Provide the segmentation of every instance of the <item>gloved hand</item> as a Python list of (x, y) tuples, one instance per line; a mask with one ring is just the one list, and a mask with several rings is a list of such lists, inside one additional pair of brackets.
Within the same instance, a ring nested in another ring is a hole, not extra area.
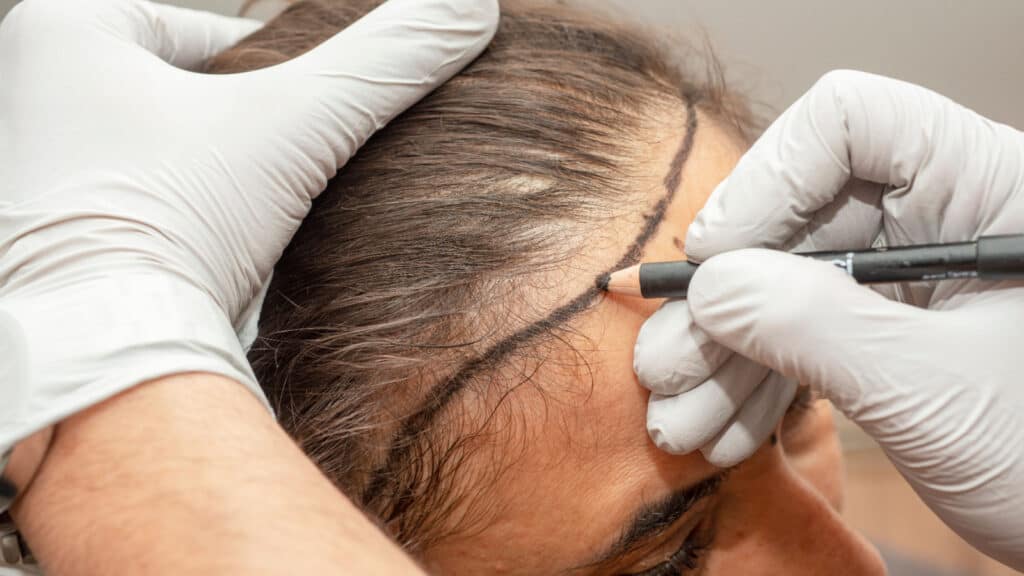
[(25, 0), (13, 9), (0, 29), (0, 292), (0, 451), (36, 430), (144, 381), (180, 372), (210, 372), (234, 378), (262, 397), (235, 334), (249, 305), (268, 280), (274, 264), (326, 182), (374, 131), (462, 68), (485, 48), (497, 26), (496, 0), (392, 0), (329, 41), (294, 61), (247, 74), (209, 76), (187, 71), (260, 27), (259, 23), (132, 0)]
[[(798, 249), (866, 248), (877, 236), (890, 246), (972, 240), (981, 235), (1024, 233), (1024, 134), (988, 120), (935, 93), (913, 85), (868, 74), (844, 71), (827, 74), (770, 127), (713, 195), (688, 232), (686, 248), (690, 257), (704, 262), (691, 284), (687, 302), (670, 305), (649, 320), (637, 343), (637, 370), (642, 382), (658, 392), (650, 403), (649, 430), (659, 445), (670, 449), (703, 447), (707, 455), (724, 442), (731, 462), (749, 455), (767, 438), (790, 397), (718, 375), (739, 359), (760, 363), (791, 379), (813, 386), (875, 439), (925, 502), (950, 526), (979, 549), (1016, 568), (1024, 568), (1024, 398), (1018, 361), (1024, 336), (1024, 283), (967, 281), (892, 286), (875, 291), (859, 285), (832, 265), (775, 251), (736, 249), (751, 247)], [(682, 343), (684, 352), (701, 356), (697, 338), (719, 343), (738, 354), (731, 357), (713, 344), (705, 344), (704, 370), (715, 375), (706, 391), (699, 374), (673, 379), (671, 367), (654, 356)], [(702, 427), (714, 428), (705, 444), (691, 440)], [(691, 335), (679, 338), (680, 325)]]

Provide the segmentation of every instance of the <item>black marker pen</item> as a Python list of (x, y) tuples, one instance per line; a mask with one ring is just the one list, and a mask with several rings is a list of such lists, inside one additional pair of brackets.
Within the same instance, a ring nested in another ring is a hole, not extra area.
[[(1024, 279), (1024, 235), (983, 236), (975, 242), (924, 245), (863, 250), (798, 253), (798, 255), (830, 262), (850, 275), (859, 283), (867, 284), (975, 278), (985, 280)], [(685, 298), (689, 284), (699, 265), (688, 261), (677, 261), (641, 264), (612, 273), (601, 283), (601, 287), (609, 292), (648, 298)]]

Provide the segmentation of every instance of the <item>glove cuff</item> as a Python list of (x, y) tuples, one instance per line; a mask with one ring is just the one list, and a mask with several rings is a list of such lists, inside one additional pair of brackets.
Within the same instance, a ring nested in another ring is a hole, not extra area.
[(0, 448), (8, 446), (36, 431), (146, 381), (178, 373), (206, 371), (232, 379), (248, 387), (269, 410), (269, 405), (257, 383), (229, 319), (211, 297), (186, 279), (164, 274), (139, 274), (95, 279), (27, 296), (17, 295), (0, 300), (0, 384)]

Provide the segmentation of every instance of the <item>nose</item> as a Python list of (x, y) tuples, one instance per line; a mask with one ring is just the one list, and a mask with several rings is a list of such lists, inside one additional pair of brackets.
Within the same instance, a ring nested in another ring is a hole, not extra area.
[(778, 447), (768, 446), (735, 470), (721, 499), (713, 554), (708, 559), (708, 573), (713, 574), (743, 574), (752, 576), (785, 574), (798, 575), (842, 574), (849, 576), (882, 576), (887, 573), (884, 563), (875, 548), (844, 522), (826, 498), (809, 482), (798, 474), (788, 465)]

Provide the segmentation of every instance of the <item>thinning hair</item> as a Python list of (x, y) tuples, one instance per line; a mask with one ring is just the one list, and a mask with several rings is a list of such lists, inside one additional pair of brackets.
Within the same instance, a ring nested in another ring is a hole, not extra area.
[[(490, 48), (464, 71), (376, 134), (328, 185), (280, 260), (261, 316), (259, 338), (248, 357), (283, 426), (334, 483), (378, 519), (412, 553), (423, 550), (472, 521), (454, 510), (468, 498), (466, 486), (484, 483), (484, 477), (467, 479), (464, 464), (493, 413), (465, 415), (451, 409), (468, 390), (495, 391), (499, 400), (530, 376), (530, 369), (503, 371), (513, 357), (543, 363), (540, 349), (601, 296), (595, 287), (550, 310), (535, 301), (537, 292), (549, 289), (549, 279), (586, 249), (589, 237), (604, 223), (648, 205), (638, 186), (645, 142), (666, 116), (687, 118), (678, 151), (665, 177), (663, 198), (642, 217), (637, 239), (608, 270), (635, 263), (671, 200), (698, 128), (698, 109), (732, 127), (739, 138), (748, 137), (754, 126), (740, 99), (732, 98), (715, 76), (694, 79), (680, 70), (644, 35), (566, 9), (504, 1), (500, 27)], [(306, 0), (295, 3), (263, 29), (207, 63), (209, 73), (231, 73), (273, 65), (306, 52), (380, 3), (363, 0)]]

